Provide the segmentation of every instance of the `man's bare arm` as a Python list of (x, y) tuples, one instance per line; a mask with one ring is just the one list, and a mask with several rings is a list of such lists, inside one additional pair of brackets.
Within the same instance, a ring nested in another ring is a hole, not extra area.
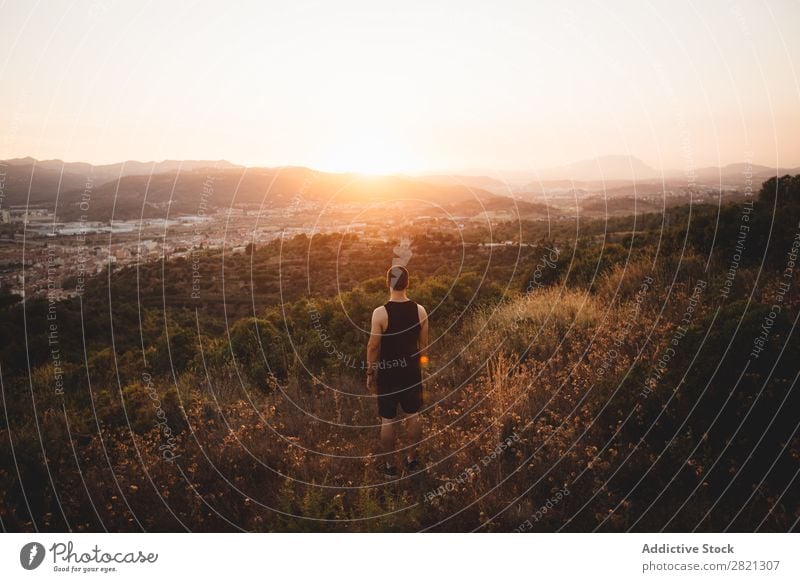
[(367, 387), (369, 392), (376, 393), (375, 374), (380, 353), (380, 345), (382, 332), (384, 331), (388, 318), (385, 308), (380, 307), (373, 310), (370, 335), (367, 346)]
[(421, 327), (418, 341), (420, 357), (420, 362), (424, 365), (428, 363), (428, 355), (427, 355), (429, 332), (429, 325), (427, 313), (423, 306), (419, 305), (418, 307), (420, 323), (420, 327)]

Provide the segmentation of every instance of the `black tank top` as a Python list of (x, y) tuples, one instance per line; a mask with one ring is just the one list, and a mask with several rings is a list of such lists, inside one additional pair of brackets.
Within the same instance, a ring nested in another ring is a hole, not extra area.
[(379, 379), (388, 380), (392, 379), (417, 381), (420, 369), (419, 362), (419, 350), (418, 343), (421, 327), (419, 317), (418, 305), (413, 301), (409, 300), (404, 302), (390, 301), (384, 305), (388, 315), (388, 324), (386, 329), (382, 334), (380, 348)]

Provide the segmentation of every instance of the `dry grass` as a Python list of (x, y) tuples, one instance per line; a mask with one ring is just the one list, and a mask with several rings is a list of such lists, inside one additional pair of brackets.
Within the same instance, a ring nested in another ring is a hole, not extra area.
[[(668, 386), (643, 404), (639, 395), (642, 381), (660, 353), (687, 301), (690, 278), (675, 287), (668, 307), (659, 319), (663, 288), (637, 303), (636, 294), (648, 272), (643, 264), (627, 271), (612, 270), (596, 295), (553, 287), (474, 314), (433, 353), (436, 372), (428, 382), (422, 449), (429, 465), (425, 473), (387, 485), (375, 470), (376, 435), (374, 402), (360, 393), (360, 378), (336, 386), (294, 380), (267, 395), (250, 392), (248, 400), (230, 370), (213, 370), (211, 382), (189, 373), (179, 379), (178, 401), (167, 413), (186, 427), (177, 437), (178, 460), (173, 464), (162, 460), (162, 434), (107, 428), (72, 451), (71, 436), (59, 411), (51, 411), (40, 418), (58, 499), (47, 486), (30, 500), (40, 529), (64, 529), (63, 513), (74, 530), (146, 530), (360, 531), (470, 530), (511, 531), (530, 519), (555, 492), (566, 489), (570, 494), (531, 525), (533, 530), (621, 530), (633, 526), (655, 494), (677, 470), (677, 486), (687, 485), (635, 527), (646, 530), (662, 526), (679, 504), (687, 500), (670, 529), (691, 527), (711, 503), (709, 496), (686, 497), (703, 472), (703, 458), (686, 459), (696, 440), (685, 432), (666, 450), (655, 440), (641, 441), (671, 391)], [(9, 527), (34, 529), (20, 498), (20, 490), (8, 464), (0, 469), (2, 518)], [(31, 428), (13, 435), (16, 450), (30, 459), (23, 477), (26, 490), (45, 476), (35, 473), (42, 456)], [(130, 414), (147, 414), (147, 401), (137, 413), (133, 400), (107, 402), (105, 415), (117, 414), (124, 402)], [(770, 526), (778, 530), (791, 521), (791, 508), (776, 507)], [(660, 455), (660, 464), (633, 496), (627, 495)], [(754, 515), (763, 515), (768, 496), (753, 498)], [(163, 384), (158, 387), (163, 395), (176, 390)], [(719, 524), (731, 516), (720, 508)]]

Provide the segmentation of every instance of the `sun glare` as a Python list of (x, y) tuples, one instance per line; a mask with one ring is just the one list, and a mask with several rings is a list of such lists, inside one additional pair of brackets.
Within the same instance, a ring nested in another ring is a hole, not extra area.
[(420, 167), (419, 161), (410, 148), (393, 140), (387, 135), (381, 132), (368, 130), (348, 132), (340, 132), (337, 141), (329, 146), (328, 151), (321, 152), (320, 159), (316, 166), (325, 171), (338, 172), (350, 172), (369, 175), (374, 175), (400, 173), (408, 173), (418, 171)]

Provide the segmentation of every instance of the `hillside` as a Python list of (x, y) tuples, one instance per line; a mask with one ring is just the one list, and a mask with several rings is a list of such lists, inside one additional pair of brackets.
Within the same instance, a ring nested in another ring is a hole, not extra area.
[[(14, 439), (0, 447), (0, 509), (5, 527), (16, 530), (211, 531), (513, 531), (525, 526), (530, 531), (787, 531), (798, 526), (800, 486), (795, 480), (800, 444), (797, 435), (797, 363), (800, 359), (795, 323), (800, 312), (800, 288), (782, 282), (794, 272), (800, 218), (800, 176), (767, 181), (756, 200), (747, 203), (674, 208), (667, 213), (581, 222), (544, 239), (541, 222), (504, 225), (531, 246), (462, 244), (456, 237), (413, 240), (411, 297), (429, 307), (432, 334), (424, 410), (426, 471), (387, 484), (376, 472), (374, 400), (364, 392), (363, 355), (372, 308), (386, 300), (382, 269), (391, 262), (397, 240), (371, 245), (353, 235), (298, 236), (230, 257), (211, 250), (199, 254), (196, 265), (187, 257), (103, 272), (87, 281), (85, 295), (50, 306), (45, 299), (3, 309), (0, 339), (4, 400), (2, 439)], [(56, 369), (51, 356), (52, 309), (56, 310), (60, 354)], [(557, 508), (533, 518), (544, 501), (561, 492)], [(54, 388), (54, 377), (70, 388), (60, 395)], [(748, 227), (745, 246), (740, 226), (746, 214)], [(195, 269), (200, 293), (193, 297)], [(171, 511), (151, 511), (164, 502)]]
[(84, 215), (90, 220), (101, 221), (146, 218), (164, 218), (243, 206), (264, 210), (288, 208), (303, 202), (333, 208), (339, 205), (385, 207), (398, 204), (413, 215), (421, 212), (429, 214), (441, 208), (456, 214), (482, 212), (485, 208), (536, 215), (547, 211), (543, 205), (516, 204), (512, 199), (462, 184), (437, 184), (401, 176), (370, 177), (353, 174), (324, 173), (301, 167), (269, 168), (208, 167), (175, 172), (167, 161), (156, 167), (157, 172), (140, 175), (125, 175), (111, 179), (86, 165), (73, 164), (64, 172), (50, 164), (27, 165), (16, 163), (8, 166), (5, 205), (41, 208), (56, 212), (59, 220), (75, 220)]

